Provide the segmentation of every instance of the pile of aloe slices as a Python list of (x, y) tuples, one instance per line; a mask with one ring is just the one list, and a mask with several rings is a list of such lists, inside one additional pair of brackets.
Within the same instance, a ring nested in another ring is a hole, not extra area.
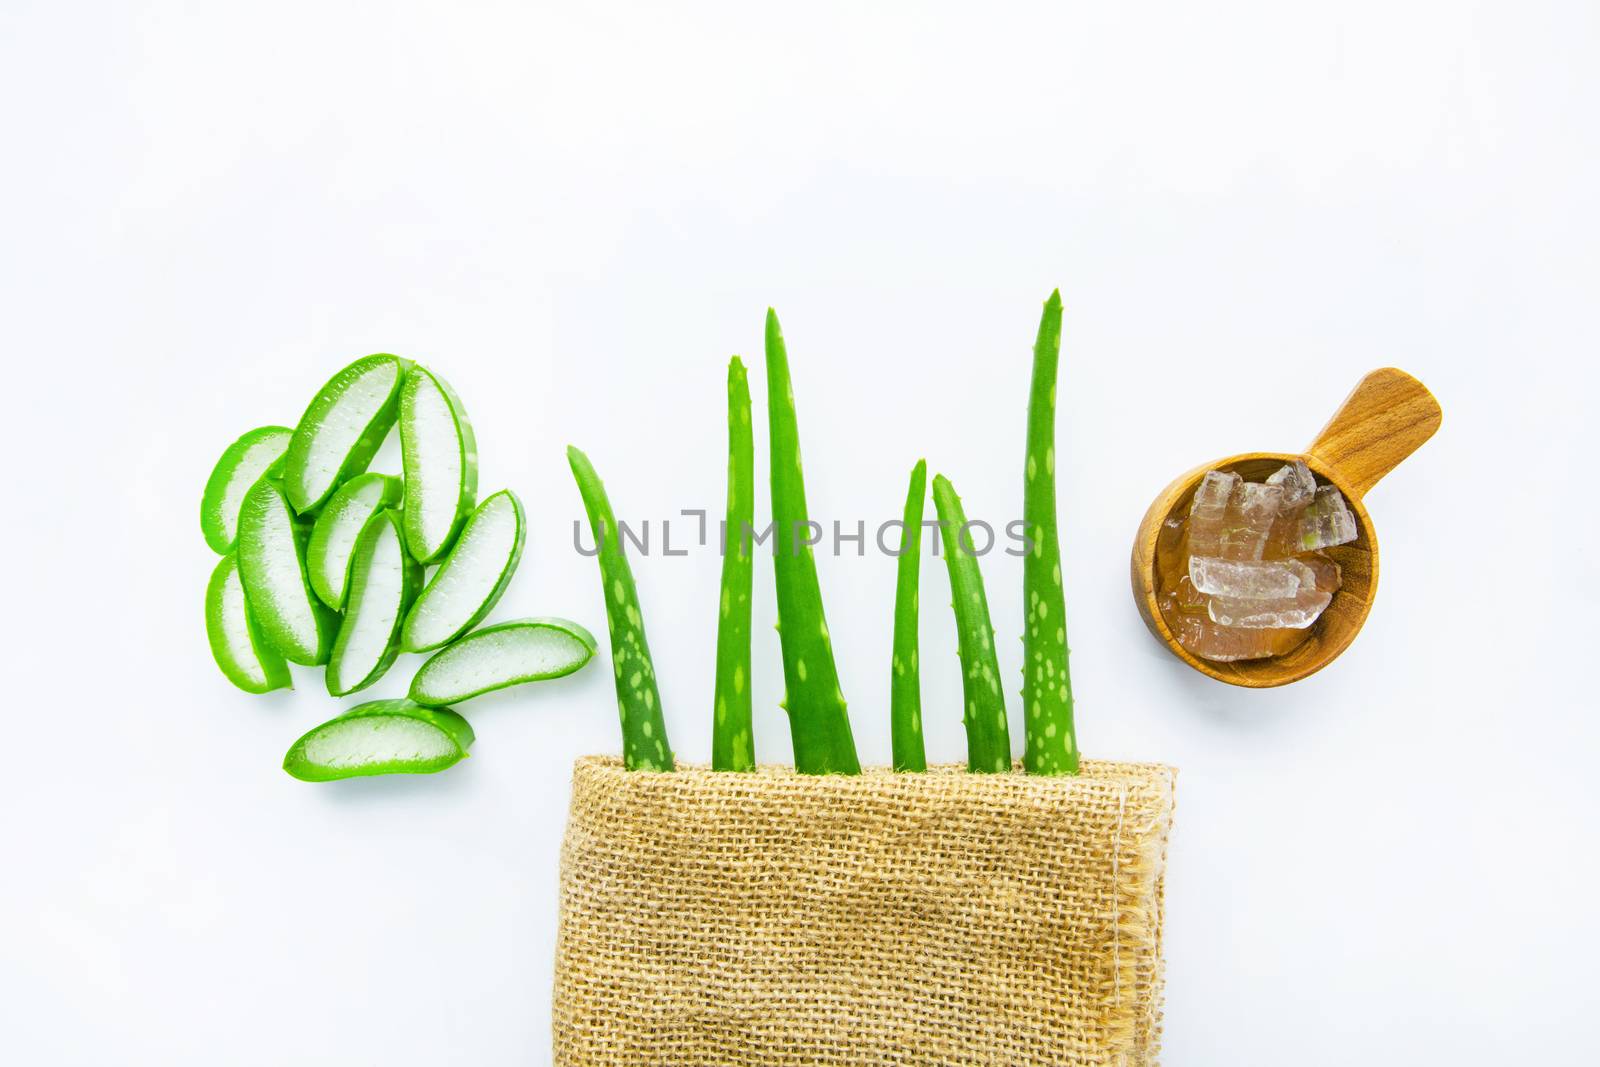
[[(378, 774), (435, 772), (462, 760), (475, 736), (469, 724), (449, 706), (495, 690), (571, 674), (587, 664), (596, 650), (595, 638), (580, 625), (560, 618), (523, 618), (476, 629), (500, 600), (519, 563), (525, 540), (524, 508), (515, 494), (505, 489), (477, 501), (477, 445), (463, 405), (446, 381), (422, 366), (392, 355), (378, 353), (344, 367), (317, 392), (296, 427), (266, 426), (248, 431), (224, 451), (204, 488), (200, 524), (207, 544), (220, 556), (206, 591), (206, 625), (213, 656), (224, 675), (237, 687), (255, 695), (293, 686), (288, 664), (325, 667), (326, 688), (339, 698), (378, 683), (402, 652), (433, 653), (416, 672), (407, 699), (370, 701), (314, 728), (291, 746), (283, 766), (294, 777), (314, 781)], [(398, 426), (403, 470), (399, 476), (366, 470), (390, 432)]]

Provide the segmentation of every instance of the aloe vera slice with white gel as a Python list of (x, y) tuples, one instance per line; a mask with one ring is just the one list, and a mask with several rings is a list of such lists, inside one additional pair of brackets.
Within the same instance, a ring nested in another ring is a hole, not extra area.
[(404, 651), (419, 652), (433, 650), (455, 639), (481, 621), (499, 600), (519, 563), (525, 537), (523, 509), (519, 499), (509, 490), (503, 490), (487, 498), (469, 518), (457, 542), (410, 609), (401, 637)]
[(475, 437), (461, 401), (445, 381), (419, 365), (408, 376), (400, 398), (399, 423), (404, 475), (404, 525), (408, 549), (413, 558), (426, 565), (437, 561), (451, 547), (473, 508), (477, 491), (477, 455)]
[(297, 513), (304, 514), (321, 505), (340, 484), (365, 470), (395, 421), (399, 396), (410, 362), (394, 355), (378, 354), (359, 359), (335, 374), (314, 397), (294, 431), (286, 453), (283, 482), (285, 495)]
[(325, 781), (370, 775), (436, 773), (462, 760), (475, 737), (472, 728), (463, 718), (446, 708), (427, 708), (405, 700), (380, 700), (363, 704), (307, 732), (288, 750), (283, 763), (284, 771), (303, 781)]
[(260, 631), (273, 648), (291, 662), (308, 665), (325, 663), (329, 654), (338, 618), (313, 595), (306, 578), (304, 554), (308, 532), (303, 524), (296, 521), (285, 495), (268, 479), (257, 482), (246, 496), (241, 510), (237, 555), (240, 574), (249, 605)]
[(312, 530), (307, 550), (307, 567), (309, 580), (314, 592), (325, 604), (336, 611), (344, 609), (351, 562), (357, 539), (370, 519), (380, 510), (399, 505), (403, 487), (397, 477), (376, 473), (367, 473), (352, 478), (337, 489), (319, 513)]
[(217, 665), (231, 683), (248, 693), (259, 694), (282, 688), (292, 688), (292, 681), (284, 660), (258, 633), (250, 612), (234, 552), (219, 559), (206, 589), (205, 614), (208, 639)]
[(270, 471), (281, 461), (293, 432), (289, 427), (265, 426), (247, 432), (230, 445), (222, 454), (208, 479), (202, 496), (200, 520), (202, 532), (209, 547), (220, 555), (233, 551), (237, 537), (239, 513), (245, 496), (254, 484)]
[(594, 636), (581, 625), (564, 619), (549, 617), (507, 621), (470, 633), (435, 654), (418, 671), (411, 686), (410, 699), (418, 703), (433, 706), (457, 703), (482, 694), (520, 684), (561, 677), (578, 671), (588, 663), (598, 648)]
[(326, 669), (326, 683), (329, 694), (340, 697), (366, 687), (379, 679), (393, 663), (399, 652), (398, 636), (401, 622), (422, 584), (422, 567), (406, 556), (398, 513), (385, 509), (372, 516), (359, 534), (352, 557), (348, 603)]

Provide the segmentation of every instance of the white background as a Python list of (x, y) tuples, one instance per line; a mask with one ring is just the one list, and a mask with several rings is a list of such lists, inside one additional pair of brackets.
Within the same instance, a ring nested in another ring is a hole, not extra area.
[[(618, 748), (608, 658), (568, 681), (473, 703), (474, 757), (438, 777), (302, 785), (278, 769), (288, 743), (340, 707), (304, 669), (293, 694), (242, 696), (210, 664), (199, 605), (213, 560), (196, 528), (199, 490), (220, 449), (246, 427), (294, 420), (315, 388), (348, 359), (385, 349), (428, 361), (459, 388), (478, 428), (484, 492), (513, 486), (530, 505), (529, 551), (495, 618), (559, 612), (604, 631), (599, 579), (570, 546), (579, 504), (561, 449), (586, 447), (625, 517), (722, 507), (726, 357), (759, 360), (763, 311), (778, 307), (790, 342), (814, 515), (875, 522), (896, 515), (916, 456), (953, 478), (972, 515), (1005, 521), (1019, 510), (1028, 355), (1041, 300), (1059, 284), (1067, 306), (1058, 448), (1074, 677), (1083, 747), (1091, 756), (1165, 760), (1182, 768), (1169, 885), (1169, 1064), (1580, 1063), (1592, 1038), (1596, 788), (1591, 652), (1597, 571), (1590, 437), (1597, 345), (1600, 11), (1591, 3), (751, 5), (8, 3), (0, 9), (0, 300), (4, 341), (6, 769), (0, 779), (0, 1058), (15, 1064), (539, 1064), (548, 1060), (556, 859), (572, 758)], [(1127, 592), (1126, 557), (1137, 517), (1170, 476), (1217, 455), (1303, 446), (1363, 372), (1390, 363), (1411, 370), (1440, 397), (1444, 430), (1367, 498), (1384, 550), (1382, 591), (1363, 636), (1331, 670), (1283, 691), (1247, 692), (1209, 681), (1171, 658), (1144, 633)], [(718, 560), (704, 551), (635, 564), (675, 748), (688, 761), (708, 758)], [(871, 554), (818, 561), (863, 758), (884, 762), (893, 561)], [(942, 567), (927, 565), (923, 633), (930, 757), (962, 759), (957, 670)], [(768, 562), (757, 568), (756, 743), (763, 759), (788, 761)], [(1007, 674), (1019, 671), (1020, 566), (996, 555), (985, 566)], [(406, 657), (368, 697), (401, 694), (418, 660)]]

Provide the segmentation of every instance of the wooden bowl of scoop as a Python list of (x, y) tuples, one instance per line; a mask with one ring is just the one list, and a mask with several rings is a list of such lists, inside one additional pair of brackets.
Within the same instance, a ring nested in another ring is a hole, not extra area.
[[(1196, 467), (1176, 479), (1159, 494), (1141, 520), (1132, 553), (1131, 578), (1138, 609), (1149, 629), (1173, 654), (1198, 671), (1229, 684), (1257, 688), (1280, 686), (1305, 678), (1330, 663), (1349, 646), (1367, 618), (1376, 591), (1379, 572), (1378, 541), (1363, 500), (1365, 493), (1435, 433), (1443, 417), (1438, 403), (1421, 382), (1397, 368), (1383, 368), (1365, 376), (1302, 455), (1260, 452), (1241, 454)], [(1182, 646), (1163, 618), (1158, 601), (1157, 552), (1166, 520), (1187, 516), (1197, 486), (1208, 470), (1238, 473), (1247, 481), (1259, 481), (1294, 459), (1303, 459), (1320, 484), (1331, 484), (1341, 491), (1357, 521), (1357, 539), (1325, 551), (1342, 568), (1342, 584), (1303, 642), (1286, 654), (1264, 659), (1215, 662), (1198, 657)]]

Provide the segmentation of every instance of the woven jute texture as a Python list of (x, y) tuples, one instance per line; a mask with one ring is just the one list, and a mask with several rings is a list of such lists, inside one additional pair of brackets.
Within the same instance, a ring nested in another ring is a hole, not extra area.
[(575, 765), (570, 817), (562, 852), (553, 1021), (558, 1065), (979, 1065), (1154, 1064), (1161, 1016), (1163, 872), (1173, 804), (1173, 770), (1159, 765), (1088, 762), (1074, 778), (971, 774), (950, 766), (910, 775), (874, 769), (858, 777), (804, 776), (776, 767), (739, 775), (686, 767), (670, 773), (624, 771), (615, 759), (585, 758)]

